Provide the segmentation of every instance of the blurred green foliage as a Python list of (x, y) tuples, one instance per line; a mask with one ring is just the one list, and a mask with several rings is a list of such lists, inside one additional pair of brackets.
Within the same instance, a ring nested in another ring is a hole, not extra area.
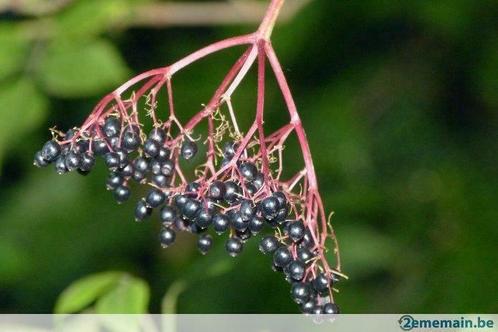
[[(498, 176), (498, 3), (494, 1), (341, 1), (315, 0), (290, 23), (276, 27), (273, 42), (283, 63), (307, 130), (326, 207), (336, 212), (333, 221), (340, 241), (344, 270), (351, 278), (339, 285), (337, 299), (346, 313), (438, 312), (497, 312)], [(250, 241), (242, 256), (234, 260), (223, 252), (221, 240), (207, 258), (197, 253), (192, 237), (183, 234), (172, 248), (162, 251), (156, 241), (158, 223), (137, 224), (132, 221), (133, 203), (117, 206), (104, 188), (105, 171), (101, 165), (85, 179), (73, 173), (60, 178), (52, 170), (31, 168), (31, 156), (49, 136), (47, 128), (55, 124), (64, 129), (80, 124), (101, 96), (130, 76), (150, 68), (166, 65), (210, 42), (254, 29), (250, 27), (124, 29), (131, 5), (124, 1), (77, 0), (67, 8), (41, 18), (2, 13), (0, 24), (0, 311), (14, 313), (93, 310), (104, 312), (257, 313), (277, 313), (298, 311), (289, 298), (287, 282), (271, 271), (269, 260), (258, 253), (255, 241)], [(229, 51), (199, 63), (175, 78), (179, 113), (184, 119), (206, 101), (238, 52)], [(254, 77), (250, 77), (234, 98), (242, 121), (250, 118), (254, 103)], [(267, 124), (272, 129), (282, 117), (282, 105), (275, 87), (269, 86)]]

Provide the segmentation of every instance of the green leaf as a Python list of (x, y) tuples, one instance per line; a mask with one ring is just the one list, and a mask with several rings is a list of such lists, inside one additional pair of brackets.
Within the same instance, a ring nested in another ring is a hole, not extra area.
[(62, 292), (57, 302), (55, 309), (55, 313), (72, 313), (80, 311), (85, 308), (93, 302), (97, 300), (98, 297), (107, 292), (114, 287), (124, 275), (122, 272), (104, 272), (85, 277), (75, 282)]
[(45, 117), (47, 109), (47, 100), (37, 89), (31, 80), (23, 78), (13, 82), (5, 83), (0, 85), (0, 165), (3, 154), (8, 150), (10, 145), (32, 129), (37, 127)]
[(127, 0), (85, 0), (83, 1), (77, 1), (56, 17), (57, 32), (64, 35), (78, 38), (98, 35), (124, 19), (129, 15), (131, 3)]
[(79, 97), (97, 94), (102, 92), (115, 86), (125, 79), (128, 75), (129, 71), (117, 49), (110, 42), (103, 40), (95, 40), (84, 42), (75, 38), (74, 40), (59, 40), (55, 41), (50, 45), (41, 59), (39, 65), (39, 77), (45, 89), (53, 95), (61, 97)]
[(148, 285), (143, 280), (130, 276), (124, 276), (114, 288), (99, 299), (96, 304), (96, 312), (102, 314), (141, 314), (147, 312), (148, 304), (150, 295)]
[(29, 47), (29, 40), (23, 36), (18, 28), (10, 24), (1, 24), (0, 27), (0, 49), (0, 80), (1, 80), (21, 69), (24, 65)]

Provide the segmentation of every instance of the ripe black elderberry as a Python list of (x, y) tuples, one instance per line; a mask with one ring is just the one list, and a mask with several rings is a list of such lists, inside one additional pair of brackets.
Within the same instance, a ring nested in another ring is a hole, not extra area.
[(55, 168), (57, 173), (61, 175), (62, 174), (66, 173), (68, 171), (65, 164), (65, 156), (63, 155), (61, 155), (56, 159), (55, 164)]
[(95, 164), (95, 157), (87, 152), (86, 152), (81, 155), (81, 159), (80, 170), (88, 172), (91, 171)]
[(236, 183), (232, 181), (229, 181), (225, 182), (225, 193), (224, 198), (227, 202), (231, 203), (236, 202), (239, 198), (241, 194), (239, 185)]
[(170, 181), (170, 178), (161, 174), (157, 174), (159, 175), (153, 175), (152, 180), (153, 183), (157, 186), (163, 188), (167, 187)]
[(209, 251), (212, 246), (213, 242), (211, 235), (207, 234), (202, 234), (204, 235), (200, 235), (198, 239), (197, 244), (199, 251), (204, 255)]
[(135, 127), (127, 127), (123, 135), (122, 142), (122, 147), (128, 151), (131, 152), (136, 150), (140, 145), (141, 141), (140, 142), (140, 137), (139, 130)]
[(224, 232), (228, 229), (230, 222), (227, 216), (222, 214), (215, 214), (212, 219), (213, 225), (213, 227), (216, 233), (220, 234)]
[(212, 216), (210, 212), (205, 209), (201, 209), (197, 214), (195, 218), (195, 221), (196, 225), (203, 229), (207, 228), (212, 222)]
[(149, 165), (148, 160), (142, 157), (137, 157), (133, 162), (133, 164), (135, 168), (135, 170), (139, 171), (143, 173), (147, 172), (149, 168)]
[(182, 212), (184, 216), (190, 219), (194, 218), (198, 212), (201, 206), (200, 202), (194, 199), (188, 199), (182, 208)]
[(298, 260), (292, 260), (284, 269), (284, 270), (287, 276), (289, 276), (292, 280), (296, 281), (300, 281), (303, 279), (305, 272), (306, 268), (305, 264)]
[(119, 185), (114, 191), (114, 196), (116, 200), (118, 203), (122, 203), (128, 200), (130, 196), (130, 190), (127, 186), (123, 185)]
[(145, 200), (148, 206), (152, 208), (156, 208), (163, 204), (166, 198), (166, 195), (161, 190), (157, 189), (154, 188), (149, 191), (147, 195)]
[(168, 227), (164, 227), (160, 232), (160, 242), (162, 247), (165, 248), (173, 244), (176, 238), (176, 234), (174, 230)]
[(241, 213), (238, 211), (231, 210), (228, 215), (230, 219), (231, 226), (236, 230), (241, 231), (245, 231), (248, 227), (249, 226), (249, 222), (245, 221), (242, 217)]
[(108, 117), (105, 121), (103, 128), (104, 134), (109, 138), (118, 136), (121, 130), (121, 123), (118, 118), (114, 117)]
[(277, 239), (273, 236), (265, 236), (261, 241), (259, 245), (259, 250), (264, 254), (269, 254), (274, 253), (277, 249), (279, 245), (279, 243)]
[(311, 300), (306, 302), (301, 305), (301, 311), (306, 314), (310, 314), (314, 313), (315, 305), (316, 307), (315, 301)]
[(306, 283), (298, 282), (294, 282), (291, 287), (291, 296), (294, 301), (299, 304), (301, 304), (305, 303), (309, 300), (311, 293), (310, 286)]
[(107, 190), (114, 190), (124, 183), (124, 178), (120, 175), (116, 173), (110, 173), (108, 177), (106, 182), (106, 186)]
[(157, 161), (163, 162), (169, 160), (170, 156), (170, 150), (164, 147), (160, 147), (160, 148), (156, 157), (155, 157)]
[(186, 139), (183, 143), (181, 147), (181, 155), (185, 160), (189, 160), (193, 158), (196, 154), (198, 149), (196, 143), (193, 142), (188, 139)]
[(138, 221), (142, 221), (151, 215), (152, 211), (153, 210), (149, 207), (147, 205), (144, 200), (139, 200), (135, 209), (134, 216), (135, 214), (135, 221), (140, 222)]
[(297, 258), (303, 262), (304, 263), (308, 262), (308, 261), (314, 257), (314, 256), (310, 250), (308, 248), (300, 246), (300, 247), (297, 248)]
[(135, 169), (132, 175), (132, 177), (135, 181), (139, 182), (142, 182), (145, 178), (145, 174), (143, 172), (136, 170)]
[(226, 160), (229, 160), (233, 158), (236, 153), (238, 146), (236, 143), (232, 142), (226, 142), (223, 147), (223, 155)]
[(287, 231), (289, 236), (294, 242), (298, 242), (299, 241), (304, 237), (305, 231), (305, 227), (302, 221), (298, 220), (298, 221), (291, 222), (287, 227)]
[(257, 173), (253, 181), (251, 182), (252, 184), (256, 189), (256, 191), (263, 187), (264, 183), (264, 175), (261, 173)]
[(220, 200), (224, 197), (225, 193), (225, 185), (223, 182), (219, 181), (214, 181), (209, 187), (208, 193), (208, 197), (209, 197), (215, 200)]
[(156, 160), (152, 160), (150, 166), (152, 174), (157, 175), (161, 174), (161, 164), (160, 162)]
[(253, 163), (249, 162), (244, 162), (239, 166), (239, 170), (243, 177), (249, 181), (255, 180), (254, 179), (257, 174), (257, 169), (255, 165)]
[(239, 211), (243, 221), (246, 222), (252, 219), (255, 214), (255, 209), (253, 206), (251, 201), (249, 200), (243, 200), (240, 205), (240, 207)]
[(160, 163), (160, 173), (165, 176), (169, 176), (173, 175), (174, 169), (174, 164), (172, 161), (168, 160), (164, 161), (165, 162)]
[(158, 142), (151, 139), (147, 139), (144, 143), (143, 148), (146, 155), (150, 157), (154, 157), (158, 155), (160, 147), (160, 145)]
[(276, 217), (278, 210), (279, 206), (279, 202), (277, 198), (272, 196), (269, 196), (261, 201), (260, 208), (264, 218), (268, 220), (272, 220)]
[(152, 129), (148, 136), (148, 139), (158, 142), (161, 146), (162, 145), (165, 143), (166, 139), (166, 133), (164, 129), (156, 127)]
[(326, 314), (339, 314), (340, 312), (340, 310), (338, 306), (334, 303), (326, 303), (323, 307), (323, 313)]
[(116, 148), (115, 151), (119, 158), (119, 168), (122, 168), (126, 166), (129, 162), (128, 158), (128, 154), (125, 150), (120, 148)]
[(120, 166), (120, 157), (118, 153), (114, 152), (109, 152), (104, 155), (104, 160), (107, 167), (111, 170), (117, 170)]
[(36, 152), (34, 157), (33, 164), (37, 167), (44, 167), (48, 165), (50, 163), (44, 159), (41, 151), (37, 151), (39, 152)]
[(250, 222), (248, 227), (252, 234), (256, 235), (258, 233), (264, 228), (264, 224), (265, 224), (264, 220), (260, 217), (256, 215), (255, 216), (251, 218)]
[(181, 210), (185, 205), (189, 199), (184, 195), (176, 195), (174, 198), (174, 202), (177, 208)]
[(97, 138), (92, 141), (92, 150), (95, 154), (100, 156), (104, 155), (109, 152), (108, 146), (107, 146), (106, 142), (100, 139)]
[(243, 244), (242, 240), (236, 237), (232, 237), (227, 240), (225, 247), (230, 256), (234, 257), (238, 255), (243, 249)]
[(42, 148), (41, 153), (42, 158), (46, 161), (51, 162), (57, 159), (59, 156), (61, 152), (61, 148), (59, 144), (53, 140), (51, 140), (46, 142)]
[(273, 255), (273, 264), (277, 267), (282, 268), (286, 266), (292, 259), (291, 253), (289, 251), (285, 246), (279, 246), (275, 251)]
[(124, 167), (119, 169), (119, 173), (124, 177), (128, 178), (132, 176), (133, 175), (135, 171), (131, 163), (129, 163)]
[(315, 279), (313, 279), (312, 284), (313, 288), (319, 293), (324, 294), (322, 293), (327, 293), (330, 285), (330, 279), (323, 273), (321, 273), (317, 275)]
[(160, 218), (163, 224), (168, 225), (169, 225), (173, 224), (176, 218), (176, 211), (171, 207), (166, 205), (162, 207), (160, 211)]

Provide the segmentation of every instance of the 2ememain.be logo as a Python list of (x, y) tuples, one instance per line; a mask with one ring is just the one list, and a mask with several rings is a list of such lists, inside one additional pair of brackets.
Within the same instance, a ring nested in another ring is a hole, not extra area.
[(494, 324), (494, 320), (482, 319), (478, 317), (475, 319), (467, 319), (463, 317), (458, 318), (454, 319), (430, 319), (426, 318), (422, 319), (418, 319), (410, 315), (402, 315), (398, 321), (401, 329), (405, 331), (409, 331), (413, 329), (463, 329), (468, 328), (477, 329), (488, 329), (493, 328)]

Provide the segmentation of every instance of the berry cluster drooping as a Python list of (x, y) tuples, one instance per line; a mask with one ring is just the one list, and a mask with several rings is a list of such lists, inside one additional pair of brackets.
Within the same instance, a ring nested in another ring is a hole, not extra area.
[[(290, 284), (290, 295), (304, 313), (339, 313), (333, 298), (333, 286), (342, 276), (337, 242), (331, 225), (324, 212), (306, 136), (281, 67), (268, 39), (275, 18), (282, 0), (273, 0), (260, 28), (256, 33), (229, 39), (213, 44), (190, 55), (170, 66), (149, 71), (130, 80), (102, 99), (82, 125), (63, 133), (52, 128), (52, 138), (35, 155), (34, 164), (40, 168), (52, 164), (58, 174), (74, 171), (87, 175), (95, 165), (97, 157), (101, 158), (109, 171), (105, 185), (119, 204), (131, 198), (131, 184), (135, 182), (148, 188), (144, 195), (136, 203), (134, 218), (138, 223), (147, 219), (155, 212), (161, 223), (159, 242), (165, 248), (174, 244), (178, 232), (186, 231), (197, 235), (197, 247), (202, 254), (207, 254), (218, 236), (223, 238), (225, 249), (230, 256), (238, 256), (244, 249), (244, 244), (254, 237), (258, 237), (260, 251), (271, 257), (273, 269), (282, 273)], [(173, 75), (190, 64), (214, 52), (242, 44), (250, 45), (247, 50), (233, 66), (209, 102), (184, 125), (176, 117), (172, 80)], [(291, 121), (269, 135), (263, 127), (266, 60), (270, 64), (283, 95)], [(255, 118), (251, 126), (244, 132), (239, 128), (231, 96), (257, 59), (258, 80)], [(303, 158), (303, 167), (296, 173), (285, 179), (283, 155), (286, 141), (291, 134), (296, 134)], [(327, 261), (328, 239), (332, 242), (336, 265), (333, 269)], [(168, 101), (167, 105), (159, 105), (158, 95), (165, 92)], [(202, 132), (197, 125), (207, 122), (207, 132)], [(159, 114), (168, 114), (163, 119)]]

